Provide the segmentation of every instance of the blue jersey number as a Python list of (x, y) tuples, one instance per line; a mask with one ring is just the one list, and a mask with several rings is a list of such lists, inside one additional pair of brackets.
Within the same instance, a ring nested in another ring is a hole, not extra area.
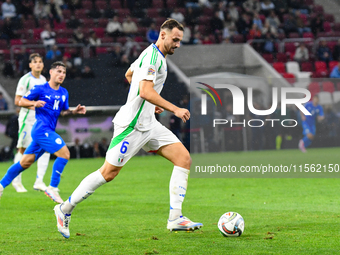
[(129, 142), (125, 141), (122, 143), (122, 145), (120, 151), (122, 154), (125, 154), (127, 150), (128, 149), (126, 145), (129, 145)]
[(27, 132), (26, 131), (22, 132), (24, 133), (23, 139), (25, 139)]

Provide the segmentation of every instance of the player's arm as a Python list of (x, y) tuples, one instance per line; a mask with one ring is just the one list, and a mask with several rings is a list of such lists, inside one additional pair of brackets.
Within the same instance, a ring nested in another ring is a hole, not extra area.
[(130, 67), (125, 74), (125, 76), (127, 80), (129, 83), (130, 84), (131, 84), (133, 72)]
[(30, 100), (26, 98), (22, 97), (19, 102), (18, 105), (18, 106), (23, 107), (30, 108), (34, 107), (38, 108), (42, 107), (47, 103), (45, 102), (40, 100), (36, 101)]
[(176, 117), (181, 118), (183, 122), (186, 122), (190, 117), (190, 113), (187, 109), (178, 107), (161, 97), (154, 89), (154, 84), (152, 81), (146, 80), (142, 80), (139, 84), (140, 91), (139, 92), (140, 97), (151, 103), (168, 111), (172, 112)]
[(79, 104), (78, 105), (74, 110), (72, 110), (68, 109), (68, 110), (61, 111), (61, 115), (64, 116), (74, 114), (72, 115), (79, 114), (85, 114), (86, 112), (86, 107)]
[[(20, 95), (16, 95), (15, 98), (15, 102), (14, 102), (16, 106), (20, 106), (19, 103), (22, 98), (22, 96)], [(25, 107), (32, 110), (33, 110), (36, 108), (34, 107)]]

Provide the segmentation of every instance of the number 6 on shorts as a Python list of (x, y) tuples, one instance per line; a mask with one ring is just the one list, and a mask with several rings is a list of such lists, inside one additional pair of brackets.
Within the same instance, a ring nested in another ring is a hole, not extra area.
[(127, 150), (128, 149), (126, 145), (129, 145), (129, 142), (125, 141), (122, 143), (121, 149), (120, 147), (120, 152), (123, 154), (125, 154)]

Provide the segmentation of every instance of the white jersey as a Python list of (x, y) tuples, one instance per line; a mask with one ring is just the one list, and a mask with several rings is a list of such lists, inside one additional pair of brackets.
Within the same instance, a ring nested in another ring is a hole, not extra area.
[(115, 124), (121, 127), (127, 127), (129, 126), (140, 131), (146, 131), (152, 129), (157, 123), (155, 116), (155, 107), (156, 106), (141, 98), (139, 94), (139, 83), (143, 80), (151, 80), (154, 84), (154, 90), (159, 94), (160, 94), (167, 76), (167, 69), (166, 60), (164, 56), (154, 43), (152, 44), (143, 51), (135, 62), (131, 64), (130, 68), (133, 73), (129, 92), (126, 104), (121, 107), (113, 120)]
[[(40, 75), (39, 79), (34, 77), (31, 72), (30, 72), (23, 76), (22, 76), (18, 83), (16, 91), (16, 95), (23, 96), (34, 86), (37, 85), (42, 85), (46, 83), (46, 78), (42, 75)], [(36, 122), (35, 115), (35, 111), (27, 108), (21, 107), (21, 109), (19, 115), (19, 123), (23, 124), (23, 123), (32, 125)]]

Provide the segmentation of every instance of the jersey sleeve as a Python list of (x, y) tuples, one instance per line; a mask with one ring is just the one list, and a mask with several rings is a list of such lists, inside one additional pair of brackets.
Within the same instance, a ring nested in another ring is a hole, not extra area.
[(319, 111), (318, 115), (320, 116), (324, 116), (324, 113), (323, 108), (320, 104), (319, 106)]
[(23, 76), (19, 81), (17, 86), (15, 95), (22, 96), (23, 96), (28, 92), (29, 84), (30, 80), (29, 77), (25, 76)]
[(158, 54), (155, 50), (152, 52), (147, 52), (147, 54), (146, 55), (142, 57), (141, 61), (138, 67), (140, 68), (139, 72), (140, 78), (140, 80), (149, 80), (155, 83), (156, 79), (157, 72), (156, 71), (156, 66)]
[(69, 95), (67, 91), (66, 92), (65, 103), (64, 101), (62, 110), (65, 111), (69, 109)]
[(133, 73), (136, 69), (136, 65), (138, 68), (137, 61), (138, 63), (138, 59), (134, 61), (130, 66), (131, 73), (132, 71)]
[(30, 100), (30, 101), (39, 99), (40, 91), (41, 91), (40, 86), (33, 86), (35, 87), (31, 87), (33, 88), (27, 92), (23, 97), (24, 98)]

